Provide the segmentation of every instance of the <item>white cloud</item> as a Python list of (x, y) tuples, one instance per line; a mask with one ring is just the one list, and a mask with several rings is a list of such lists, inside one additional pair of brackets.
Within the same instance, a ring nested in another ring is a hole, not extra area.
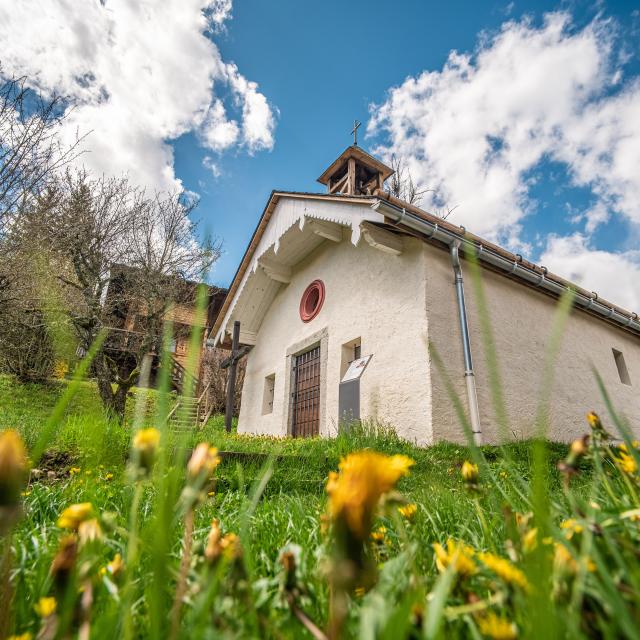
[(202, 165), (211, 172), (214, 178), (218, 178), (221, 174), (221, 170), (218, 164), (209, 156), (205, 156), (202, 161)]
[[(65, 135), (71, 137), (91, 131), (84, 145), (91, 152), (82, 156), (83, 163), (93, 170), (114, 175), (127, 171), (135, 181), (158, 188), (172, 188), (180, 186), (174, 172), (172, 147), (167, 142), (189, 131), (196, 131), (202, 144), (215, 151), (221, 151), (235, 145), (244, 146), (251, 152), (272, 147), (275, 122), (271, 108), (255, 83), (245, 79), (234, 66), (224, 62), (217, 47), (209, 35), (231, 17), (232, 0), (167, 0), (141, 3), (136, 0), (83, 0), (54, 0), (44, 3), (34, 0), (0, 0), (0, 58), (3, 74), (28, 75), (35, 87), (47, 94), (58, 93), (69, 97), (76, 105), (68, 113)], [(219, 95), (218, 87), (230, 90), (238, 121), (228, 117)], [(256, 117), (256, 102), (261, 106), (260, 117)]]
[(423, 205), (430, 208), (459, 205), (451, 219), (487, 237), (518, 246), (521, 220), (535, 205), (528, 193), (537, 165), (547, 158), (564, 164), (574, 185), (590, 188), (597, 198), (597, 204), (584, 218), (592, 232), (612, 211), (640, 224), (640, 180), (636, 177), (640, 159), (640, 82), (633, 82), (611, 95), (622, 74), (612, 55), (617, 31), (613, 22), (597, 19), (581, 30), (573, 30), (566, 12), (546, 15), (543, 25), (535, 28), (528, 20), (506, 22), (495, 37), (484, 37), (475, 56), (452, 51), (442, 71), (426, 71), (391, 89), (384, 103), (372, 106), (368, 133), (386, 135), (389, 143), (375, 150), (387, 157), (394, 153), (404, 158), (419, 184), (436, 190), (437, 194), (427, 194)]
[(590, 244), (588, 237), (579, 233), (566, 237), (551, 236), (540, 260), (552, 271), (565, 276), (588, 290), (597, 292), (600, 296), (618, 304), (631, 311), (640, 311), (640, 251), (629, 251), (616, 253), (594, 249)]

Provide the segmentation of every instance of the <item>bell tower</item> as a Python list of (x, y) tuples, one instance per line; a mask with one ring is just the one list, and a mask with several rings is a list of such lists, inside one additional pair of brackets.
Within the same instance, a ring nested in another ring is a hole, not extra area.
[(354, 144), (350, 146), (327, 168), (318, 179), (321, 184), (326, 185), (328, 193), (346, 195), (373, 195), (376, 189), (382, 189), (385, 180), (394, 173), (392, 169), (363, 150), (357, 144), (357, 129), (360, 123), (356, 121), (353, 132), (354, 136)]

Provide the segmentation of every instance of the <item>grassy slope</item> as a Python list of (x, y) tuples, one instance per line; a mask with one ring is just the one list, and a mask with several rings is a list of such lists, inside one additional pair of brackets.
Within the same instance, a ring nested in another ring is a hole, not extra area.
[[(324, 485), (328, 472), (336, 469), (340, 458), (350, 451), (369, 447), (389, 453), (406, 453), (416, 461), (413, 473), (401, 481), (398, 489), (412, 502), (418, 504), (418, 513), (412, 525), (412, 536), (421, 542), (418, 560), (425, 572), (432, 572), (431, 542), (453, 536), (482, 544), (483, 533), (473, 502), (463, 488), (457, 469), (469, 454), (464, 447), (444, 443), (423, 450), (400, 440), (390, 433), (361, 432), (331, 440), (277, 440), (224, 434), (220, 420), (214, 420), (191, 441), (209, 440), (221, 450), (277, 454), (272, 476), (250, 522), (250, 531), (256, 574), (264, 578), (267, 591), (278, 570), (278, 552), (287, 543), (297, 543), (304, 549), (303, 574), (319, 595), (314, 606), (325, 609), (324, 586), (318, 575), (315, 556), (321, 542), (319, 521), (324, 508)], [(57, 515), (70, 503), (91, 501), (100, 512), (113, 512), (116, 525), (126, 527), (132, 487), (126, 483), (124, 463), (130, 440), (130, 427), (105, 424), (94, 385), (84, 384), (68, 408), (52, 447), (71, 456), (59, 461), (55, 480), (33, 483), (25, 500), (26, 516), (20, 527), (17, 564), (19, 568), (17, 617), (21, 627), (33, 620), (32, 603), (42, 594), (37, 593), (55, 551), (59, 536), (55, 523)], [(263, 455), (255, 458), (227, 458), (218, 469), (218, 491), (198, 510), (195, 540), (202, 543), (212, 517), (219, 518), (226, 531), (239, 531), (250, 485), (260, 474), (265, 461)], [(63, 382), (45, 387), (36, 385), (17, 385), (7, 378), (0, 378), (0, 428), (17, 428), (31, 444), (63, 389)], [(519, 496), (508, 488), (507, 474), (529, 475), (530, 446), (524, 443), (508, 447), (516, 465), (507, 469), (503, 458), (504, 450), (488, 447), (484, 449), (496, 468), (504, 468), (505, 486), (514, 509), (522, 508)], [(503, 537), (504, 517), (496, 512), (491, 525), (498, 539)], [(179, 528), (172, 531), (175, 553), (178, 557), (180, 547)], [(390, 531), (391, 551), (397, 540), (393, 522), (385, 521)], [(142, 505), (143, 513), (150, 507), (153, 496), (148, 490)], [(105, 561), (115, 551), (125, 552), (114, 543), (105, 553)], [(564, 446), (553, 446), (554, 458), (564, 454)], [(82, 471), (70, 478), (69, 466), (77, 466)], [(286, 615), (279, 624), (288, 625)]]

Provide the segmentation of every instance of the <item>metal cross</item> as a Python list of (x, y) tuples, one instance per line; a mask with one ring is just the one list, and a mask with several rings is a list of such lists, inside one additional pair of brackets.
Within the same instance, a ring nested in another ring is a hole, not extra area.
[(354, 126), (351, 132), (353, 134), (354, 138), (354, 146), (357, 146), (357, 130), (361, 125), (360, 121), (354, 120)]

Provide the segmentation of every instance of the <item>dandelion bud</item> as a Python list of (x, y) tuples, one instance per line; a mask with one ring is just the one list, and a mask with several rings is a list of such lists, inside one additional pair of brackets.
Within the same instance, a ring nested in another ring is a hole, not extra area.
[(478, 465), (469, 461), (465, 461), (462, 466), (461, 471), (462, 479), (469, 487), (474, 488), (478, 485), (479, 475)]
[(86, 520), (79, 524), (78, 529), (78, 533), (81, 543), (84, 544), (96, 541), (102, 539), (102, 531), (99, 523), (97, 519), (94, 518)]
[(60, 588), (64, 588), (67, 584), (71, 573), (75, 565), (78, 549), (77, 540), (74, 535), (70, 535), (61, 539), (59, 548), (52, 562), (51, 569), (51, 574), (55, 582)]
[(220, 539), (221, 541), (221, 532), (218, 520), (214, 519), (211, 523), (211, 527), (208, 535), (207, 544), (205, 550), (205, 558), (212, 563), (216, 561), (221, 554)]
[(599, 417), (595, 412), (592, 411), (587, 414), (587, 420), (590, 426), (594, 430), (602, 430), (602, 425), (601, 421)]
[(19, 503), (20, 495), (28, 476), (28, 467), (25, 448), (21, 437), (16, 430), (7, 430), (0, 433), (0, 507), (13, 507)]
[(64, 510), (58, 519), (57, 526), (61, 528), (71, 529), (77, 531), (82, 523), (86, 520), (88, 520), (93, 510), (92, 504), (88, 502), (84, 503), (74, 504)]
[(590, 436), (586, 435), (582, 437), (573, 441), (570, 447), (570, 452), (573, 456), (578, 457), (584, 455), (588, 450), (588, 445), (589, 437)]
[(208, 443), (203, 442), (196, 447), (189, 461), (187, 468), (188, 474), (191, 479), (198, 479), (202, 475), (209, 477), (217, 467), (220, 461), (218, 454), (218, 450), (214, 447), (210, 447)]
[(160, 441), (160, 432), (154, 428), (140, 429), (133, 438), (133, 449), (135, 456), (135, 460), (139, 469), (147, 474), (151, 471)]
[(57, 608), (57, 603), (55, 597), (41, 597), (38, 601), (34, 606), (36, 613), (42, 618), (47, 618), (54, 614)]

